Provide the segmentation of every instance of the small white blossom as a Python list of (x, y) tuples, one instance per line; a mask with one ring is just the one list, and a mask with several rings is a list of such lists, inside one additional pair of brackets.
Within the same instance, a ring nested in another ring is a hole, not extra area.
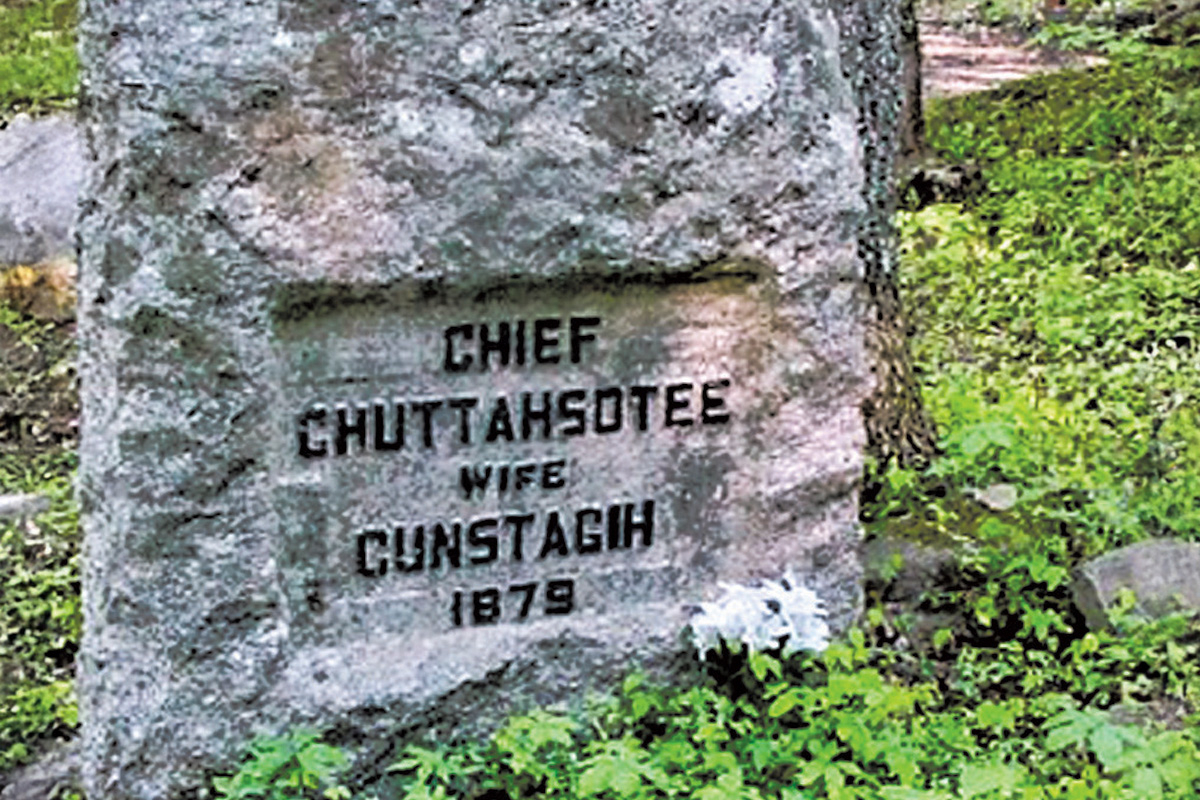
[(790, 569), (779, 581), (767, 581), (756, 587), (721, 584), (725, 595), (713, 602), (700, 604), (700, 610), (691, 621), (693, 640), (702, 657), (708, 650), (717, 648), (724, 641), (737, 641), (753, 650), (760, 651), (781, 648), (785, 656), (801, 650), (822, 651), (827, 646), (830, 632), (825, 620), (825, 611), (816, 593), (797, 582)]

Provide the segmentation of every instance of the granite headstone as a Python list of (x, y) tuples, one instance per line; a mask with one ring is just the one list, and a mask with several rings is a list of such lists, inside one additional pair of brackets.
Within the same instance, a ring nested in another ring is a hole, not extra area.
[(80, 493), (86, 533), (85, 632), (79, 669), (87, 793), (108, 799), (174, 797), (209, 768), (228, 763), (250, 736), (302, 723), (379, 737), (402, 728), (485, 729), (509, 710), (607, 688), (634, 666), (666, 671), (685, 654), (688, 617), (726, 583), (755, 583), (791, 571), (819, 595), (836, 630), (855, 615), (860, 598), (856, 510), (865, 434), (860, 407), (873, 382), (863, 334), (871, 310), (863, 277), (886, 252), (887, 120), (895, 99), (892, 9), (881, 4), (596, 0), (203, 0), (84, 2), (82, 117), (91, 159), (79, 224), (83, 405)]

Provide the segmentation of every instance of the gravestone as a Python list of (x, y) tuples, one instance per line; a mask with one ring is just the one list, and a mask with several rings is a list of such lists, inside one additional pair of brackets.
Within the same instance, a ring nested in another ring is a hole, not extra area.
[(888, 122), (895, 106), (892, 10), (887, 5), (525, 0), (428, 3), (417, 0), (148, 0), (84, 4), (82, 117), (91, 158), (80, 218), (83, 433), (79, 490), (87, 538), (80, 682), (88, 795), (107, 799), (173, 797), (208, 768), (229, 762), (249, 736), (306, 723), (368, 740), (401, 730), (484, 731), (510, 710), (608, 688), (632, 667), (667, 673), (689, 655), (685, 629), (698, 604), (719, 596), (721, 583), (753, 584), (791, 571), (820, 597), (836, 630), (855, 615), (859, 601), (857, 494), (865, 435), (860, 407), (873, 382), (863, 332), (872, 312), (863, 276), (887, 267)]

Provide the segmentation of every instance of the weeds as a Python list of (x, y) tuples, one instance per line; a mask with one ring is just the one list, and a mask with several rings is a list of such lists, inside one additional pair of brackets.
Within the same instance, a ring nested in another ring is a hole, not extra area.
[(0, 523), (0, 731), (0, 770), (24, 762), (48, 741), (70, 737), (77, 723), (73, 680), (75, 655), (80, 632), (78, 520), (72, 494), (71, 476), (75, 465), (74, 455), (45, 455), (31, 461), (11, 455), (0, 457), (0, 492), (37, 492), (51, 497), (51, 509), (30, 519)]
[(74, 0), (34, 0), (0, 5), (0, 119), (17, 110), (34, 110), (73, 104), (77, 89), (78, 73), (75, 32), (78, 3)]

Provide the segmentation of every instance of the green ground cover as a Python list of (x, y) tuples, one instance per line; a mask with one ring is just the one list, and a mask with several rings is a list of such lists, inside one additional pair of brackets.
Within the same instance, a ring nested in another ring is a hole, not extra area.
[[(1200, 48), (1157, 51), (1110, 67), (1027, 80), (990, 94), (935, 105), (930, 115), (931, 143), (949, 159), (979, 159), (985, 166), (988, 190), (968, 206), (938, 206), (900, 216), (904, 231), (904, 288), (925, 400), (939, 423), (946, 455), (925, 475), (893, 470), (888, 508), (912, 508), (932, 481), (961, 488), (1007, 483), (1017, 486), (1020, 500), (1005, 520), (988, 519), (992, 534), (1006, 528), (1044, 542), (1064, 542), (1063, 555), (1076, 559), (1151, 535), (1200, 539), (1200, 404), (1200, 206), (1194, 201), (1200, 174)], [(943, 504), (941, 530), (962, 534), (954, 509)]]
[(0, 120), (17, 111), (28, 110), (37, 111), (47, 108), (73, 105), (76, 93), (78, 65), (76, 51), (75, 27), (77, 16), (77, 0), (0, 0)]
[(51, 510), (25, 522), (0, 524), (0, 771), (27, 760), (52, 741), (69, 737), (78, 722), (73, 688), (74, 660), (80, 633), (78, 520), (71, 489), (75, 457), (67, 452), (30, 458), (10, 455), (0, 456), (0, 492), (37, 492), (51, 497)]
[(0, 493), (38, 493), (50, 498), (50, 509), (26, 520), (0, 520), (0, 771), (27, 760), (42, 746), (71, 735), (77, 721), (73, 685), (75, 655), (80, 633), (78, 517), (73, 498), (73, 478), (76, 459), (70, 444), (48, 433), (53, 408), (71, 410), (73, 389), (74, 343), (69, 328), (34, 320), (0, 304)]
[[(636, 677), (582, 718), (547, 710), (514, 719), (488, 743), (405, 743), (384, 775), (348, 768), (339, 748), (309, 730), (257, 741), (239, 773), (214, 782), (218, 797), (641, 798), (840, 800), (1192, 798), (1200, 792), (1200, 623), (1182, 615), (1151, 624), (1123, 619), (1114, 630), (1089, 631), (1070, 603), (1069, 571), (1082, 559), (1154, 535), (1200, 541), (1200, 203), (1200, 48), (1147, 50), (1093, 71), (1039, 77), (930, 107), (930, 142), (943, 158), (982, 164), (987, 189), (969, 201), (902, 213), (903, 280), (917, 370), (945, 454), (926, 470), (889, 469), (882, 493), (865, 510), (870, 535), (906, 536), (957, 548), (958, 569), (915, 604), (884, 603), (885, 587), (873, 586), (864, 624), (821, 654), (782, 660), (767, 654), (714, 656), (686, 687), (654, 687)], [(39, 446), (36, 453), (0, 448), (0, 492), (37, 491), (52, 496), (52, 509), (23, 524), (0, 524), (0, 770), (17, 763), (76, 724), (70, 672), (79, 632), (77, 522), (69, 488), (74, 459), (66, 447)], [(43, 356), (37, 369), (63, 368), (62, 332), (0, 307), (0, 338)], [(11, 37), (0, 35), (0, 108), (64, 95), (48, 88), (6, 90)], [(58, 7), (44, 3), (0, 8), (0, 31), (29, 31), (22, 41), (49, 43), (24, 16)], [(1007, 499), (989, 507), (973, 499), (990, 491)]]
[[(1113, 26), (1116, 21), (1137, 13), (1162, 8), (1165, 4), (1151, 0), (1108, 0), (1102, 3), (1091, 0), (920, 0), (918, 14), (924, 18), (933, 18), (957, 25), (969, 25), (980, 24), (1042, 30), (1060, 25), (1065, 27), (1050, 32), (1052, 40), (1060, 40), (1065, 35), (1086, 39), (1090, 44), (1103, 44), (1111, 39), (1103, 31)], [(1088, 22), (1092, 32), (1087, 36), (1078, 22)]]

